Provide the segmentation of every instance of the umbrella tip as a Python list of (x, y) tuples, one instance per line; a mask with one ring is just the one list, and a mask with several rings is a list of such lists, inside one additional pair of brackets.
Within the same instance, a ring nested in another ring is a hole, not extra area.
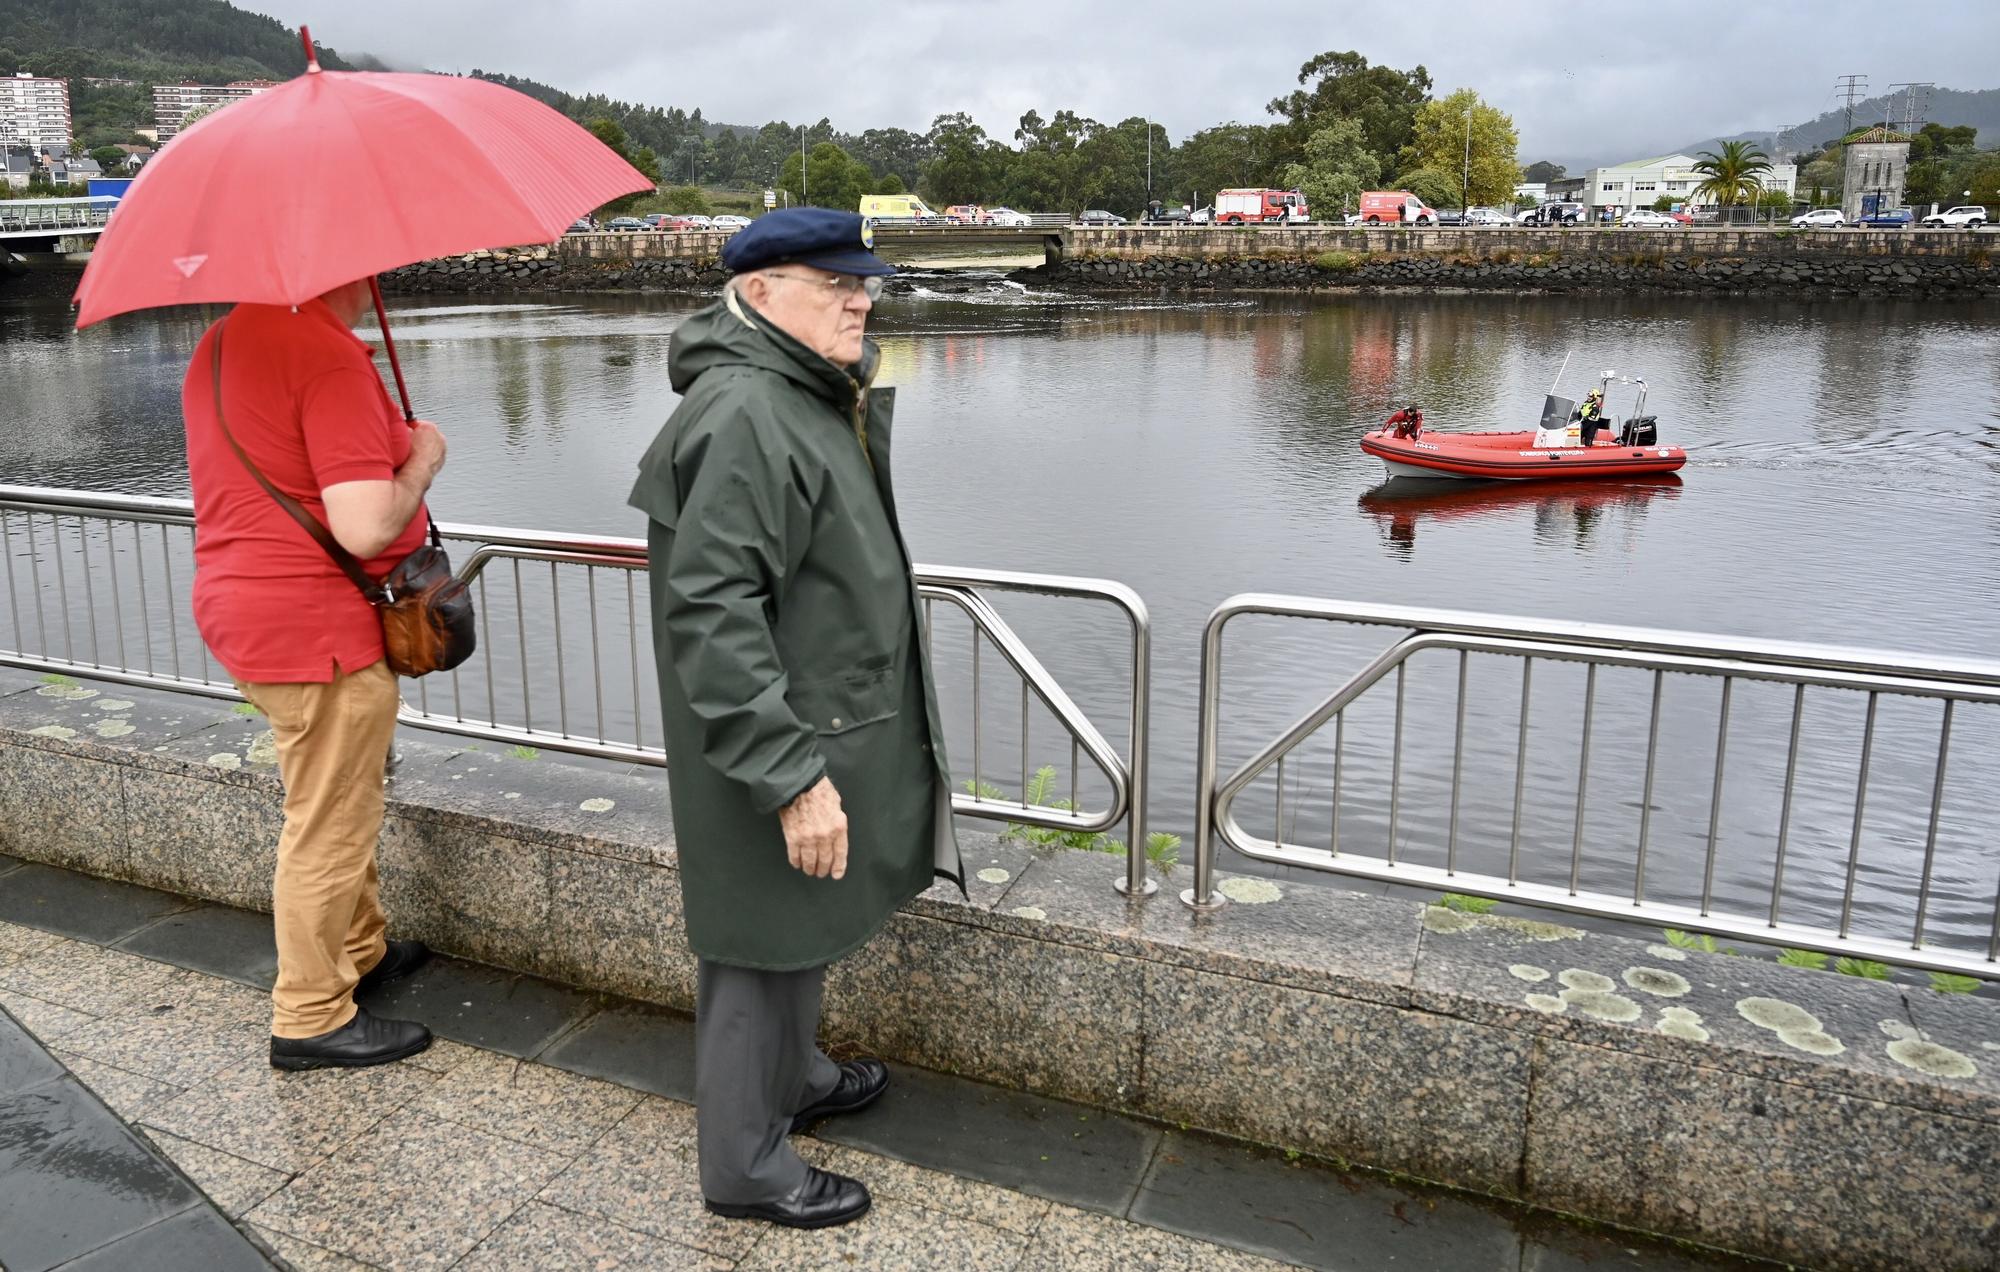
[(306, 58), (306, 73), (311, 74), (320, 73), (322, 69), (318, 62), (314, 45), (307, 26), (302, 24), (300, 28), (300, 34)]

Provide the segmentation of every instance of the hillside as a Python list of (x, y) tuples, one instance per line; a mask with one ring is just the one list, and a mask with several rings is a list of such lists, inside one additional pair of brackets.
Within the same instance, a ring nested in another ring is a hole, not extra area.
[[(1925, 120), (1948, 126), (1970, 125), (1978, 130), (1978, 145), (1985, 148), (2000, 145), (2000, 89), (1966, 91), (1938, 88), (1930, 94)], [(1750, 140), (1769, 153), (1788, 156), (1819, 151), (1823, 144), (1844, 135), (1845, 108), (1827, 112), (1803, 124), (1785, 128), (1709, 138), (1682, 148), (1687, 154), (1716, 148), (1723, 140)], [(1853, 117), (1857, 127), (1897, 118), (1902, 106), (1900, 95), (1893, 104), (1885, 95), (1857, 103)]]
[[(212, 82), (251, 78), (285, 79), (303, 71), (304, 57), (297, 33), (271, 18), (236, 8), (224, 0), (0, 0), (0, 75), (20, 70), (72, 78), (113, 77), (147, 81), (188, 78)], [(355, 69), (334, 51), (320, 47), (320, 62), (330, 69)]]

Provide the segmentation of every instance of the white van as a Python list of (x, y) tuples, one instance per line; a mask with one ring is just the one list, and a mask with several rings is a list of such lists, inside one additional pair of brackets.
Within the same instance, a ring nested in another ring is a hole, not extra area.
[(869, 224), (901, 222), (919, 224), (936, 219), (937, 215), (917, 196), (912, 194), (870, 195), (861, 197), (858, 212)]

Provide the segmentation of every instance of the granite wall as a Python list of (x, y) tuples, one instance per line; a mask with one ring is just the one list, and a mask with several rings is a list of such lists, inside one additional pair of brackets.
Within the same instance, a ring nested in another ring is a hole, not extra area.
[[(1044, 855), (988, 836), (967, 836), (970, 899), (942, 886), (920, 898), (828, 979), (827, 1035), (911, 1063), (1188, 1124), (1729, 1249), (1830, 1269), (1990, 1269), (2000, 1260), (2000, 1003), (1501, 917), (1478, 916), (1297, 882), (1225, 877), (1226, 909), (1197, 917), (1163, 893), (1130, 903), (1111, 890), (1116, 860), (1091, 854)], [(693, 987), (662, 773), (563, 761), (404, 736), (381, 849), (383, 885), (396, 930), (458, 955), (688, 1009)], [(0, 672), (0, 851), (243, 906), (266, 908), (281, 796), (263, 721), (214, 701)]]

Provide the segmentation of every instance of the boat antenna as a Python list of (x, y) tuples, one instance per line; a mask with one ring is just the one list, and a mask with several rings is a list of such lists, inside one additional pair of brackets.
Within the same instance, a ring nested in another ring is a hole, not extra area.
[(1549, 392), (1551, 396), (1555, 394), (1573, 354), (1573, 350), (1566, 355), (1555, 379), (1552, 383)]

